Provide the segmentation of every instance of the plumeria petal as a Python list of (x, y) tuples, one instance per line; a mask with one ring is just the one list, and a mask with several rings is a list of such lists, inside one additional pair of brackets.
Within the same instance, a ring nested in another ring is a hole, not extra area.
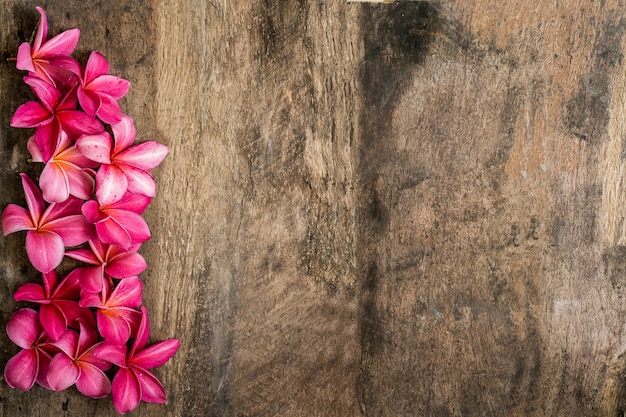
[(99, 210), (99, 206), (97, 202), (98, 201), (90, 200), (82, 204), (81, 211), (84, 217), (91, 223), (95, 223), (101, 220), (101, 216)]
[(140, 306), (142, 302), (142, 296), (143, 282), (137, 277), (130, 277), (119, 282), (109, 297), (106, 304), (110, 307), (127, 307), (136, 308)]
[(63, 241), (59, 235), (55, 233), (47, 231), (28, 231), (26, 235), (26, 249), (29, 260), (38, 271), (45, 273), (49, 272), (59, 266), (63, 258), (64, 250), (64, 246)]
[(14, 295), (14, 299), (16, 302), (23, 301), (29, 301), (33, 302), (37, 301), (46, 300), (46, 294), (44, 293), (44, 289), (41, 285), (33, 283), (26, 283), (19, 287)]
[(40, 19), (38, 27), (35, 38), (33, 44), (33, 50), (38, 52), (43, 42), (47, 39), (48, 33), (47, 17), (45, 12), (43, 8), (37, 6), (36, 9), (40, 15)]
[(69, 190), (71, 194), (83, 200), (87, 200), (90, 199), (95, 188), (95, 181), (93, 177), (89, 172), (74, 165), (64, 163), (60, 163), (67, 177), (69, 186)]
[(156, 343), (147, 347), (135, 354), (129, 363), (146, 369), (150, 369), (158, 367), (166, 363), (177, 351), (180, 345), (180, 341), (176, 339), (171, 339)]
[(41, 78), (31, 76), (27, 76), (22, 80), (31, 87), (31, 89), (35, 95), (48, 112), (53, 113), (62, 98), (61, 92), (52, 84)]
[(27, 144), (27, 148), (30, 154), (31, 154), (31, 158), (33, 162), (46, 162), (43, 158), (43, 154), (41, 150), (38, 146), (35, 140), (35, 139), (34, 135), (28, 140)]
[(128, 252), (116, 256), (105, 268), (106, 273), (115, 278), (127, 278), (139, 274), (145, 270), (147, 266), (144, 258), (138, 252)]
[[(51, 298), (58, 299), (76, 300), (79, 297), (80, 291), (79, 275), (73, 271), (72, 271), (51, 290)], [(44, 279), (46, 279), (46, 275), (44, 275)]]
[(91, 116), (95, 116), (97, 112), (100, 107), (100, 96), (93, 92), (86, 90), (80, 87), (77, 94), (78, 100), (81, 106), (85, 112)]
[(116, 202), (108, 205), (107, 209), (115, 209), (128, 211), (139, 214), (142, 214), (150, 203), (152, 198), (147, 196), (137, 194), (127, 193), (123, 198)]
[(10, 122), (10, 127), (23, 128), (29, 128), (38, 127), (50, 123), (54, 116), (38, 102), (31, 101), (25, 103), (18, 107)]
[(119, 77), (111, 75), (100, 75), (91, 82), (89, 84), (88, 88), (93, 91), (97, 91), (110, 97), (115, 100), (118, 100), (124, 97), (127, 93), (130, 87), (130, 83), (129, 81)]
[(37, 349), (39, 364), (39, 370), (38, 375), (36, 381), (39, 385), (49, 390), (52, 390), (47, 381), (47, 376), (49, 368), (49, 364), (51, 360), (51, 355), (41, 349)]
[(64, 353), (59, 353), (53, 357), (50, 363), (48, 371), (47, 380), (52, 390), (57, 391), (62, 391), (70, 387), (76, 382), (80, 375), (80, 368), (77, 367), (71, 358)]
[(11, 341), (21, 348), (26, 349), (30, 349), (34, 346), (41, 334), (42, 328), (40, 324), (38, 313), (34, 310), (27, 308), (23, 308), (14, 313), (14, 314), (7, 324), (6, 331), (8, 336)]
[(139, 168), (145, 171), (151, 170), (157, 166), (162, 162), (169, 152), (169, 147), (158, 142), (154, 141), (147, 141), (131, 147), (116, 155), (116, 161)]
[(10, 203), (5, 209), (2, 215), (2, 229), (5, 236), (12, 233), (23, 230), (34, 230), (36, 227), (32, 220), (28, 211), (22, 207)]
[(73, 330), (66, 330), (59, 338), (59, 339), (53, 342), (53, 345), (66, 355), (69, 357), (73, 357), (76, 352), (76, 346), (78, 342), (78, 333)]
[(80, 268), (81, 273), (80, 277), (80, 281), (82, 289), (87, 292), (94, 293), (99, 293), (102, 291), (104, 283), (104, 268), (101, 266), (96, 266), (92, 267), (86, 267)]
[(99, 332), (105, 340), (120, 346), (126, 343), (130, 338), (132, 329), (129, 320), (132, 320), (133, 311), (138, 314), (136, 311), (129, 309), (116, 308), (114, 309), (99, 309), (97, 313), (97, 324)]
[(68, 56), (72, 54), (77, 45), (80, 35), (80, 29), (74, 28), (63, 32), (55, 36), (44, 43), (38, 51), (38, 55), (44, 57), (48, 58), (60, 56)]
[(107, 205), (116, 202), (122, 198), (126, 192), (128, 185), (128, 181), (126, 176), (123, 171), (114, 165), (103, 164), (98, 171), (96, 177), (96, 196), (101, 205)]
[(65, 202), (59, 203), (50, 204), (43, 214), (40, 219), (40, 227), (58, 218), (80, 214), (83, 201), (77, 198), (69, 197)]
[(80, 330), (79, 337), (77, 345), (77, 356), (85, 352), (92, 347), (96, 342), (98, 338), (97, 332), (93, 327), (88, 325), (84, 320), (79, 320)]
[(94, 235), (92, 226), (83, 215), (72, 215), (50, 221), (46, 225), (46, 229), (56, 233), (62, 240), (65, 246), (75, 246), (86, 242)]
[(39, 183), (43, 193), (44, 200), (51, 202), (63, 202), (69, 197), (70, 191), (69, 182), (66, 173), (58, 163), (52, 162), (48, 162), (45, 166), (41, 174)]
[(121, 226), (117, 221), (110, 217), (95, 224), (96, 231), (99, 238), (104, 243), (117, 245), (126, 249), (130, 248), (131, 244), (133, 243), (131, 237), (124, 227)]
[(27, 42), (23, 42), (18, 48), (17, 58), (16, 63), (16, 69), (24, 70), (32, 72), (36, 71), (32, 58), (31, 53), (31, 45)]
[(160, 404), (166, 403), (166, 395), (164, 387), (155, 375), (148, 371), (144, 370), (137, 370), (136, 374), (141, 388), (141, 400), (145, 402)]
[(60, 309), (55, 304), (43, 304), (40, 308), (40, 313), (41, 323), (44, 329), (53, 341), (57, 341), (66, 330), (68, 324), (66, 317)]
[(85, 307), (94, 307), (101, 308), (105, 306), (102, 303), (101, 295), (99, 292), (87, 291), (83, 288), (79, 302), (80, 306)]
[(44, 210), (44, 201), (40, 190), (30, 178), (25, 174), (20, 174), (25, 195), (27, 204), (28, 210), (31, 214), (31, 218), (33, 219), (33, 223), (37, 223), (38, 220), (42, 217)]
[(76, 382), (76, 389), (84, 395), (93, 398), (102, 398), (107, 396), (111, 391), (111, 382), (101, 369), (87, 362), (82, 362), (81, 360), (80, 365), (81, 372), (79, 377)]
[(61, 126), (56, 118), (52, 118), (51, 122), (37, 127), (34, 137), (37, 145), (41, 151), (43, 161), (48, 161), (52, 156), (62, 136), (62, 130)]
[(134, 410), (141, 400), (141, 391), (139, 383), (133, 371), (121, 367), (115, 375), (112, 382), (112, 399), (115, 409), (122, 414)]
[(87, 158), (80, 152), (76, 146), (72, 146), (60, 152), (56, 157), (56, 159), (61, 160), (65, 163), (72, 164), (77, 167), (84, 168), (97, 168), (100, 164), (91, 160)]
[(91, 250), (79, 248), (74, 250), (68, 251), (65, 252), (65, 255), (73, 259), (86, 263), (93, 265), (99, 265), (101, 261), (99, 261)]
[(122, 168), (123, 172), (127, 179), (128, 183), (127, 190), (132, 193), (144, 195), (150, 197), (154, 197), (156, 194), (156, 187), (154, 179), (151, 174), (147, 172), (128, 165), (120, 165), (117, 166)]
[(110, 363), (122, 368), (126, 368), (126, 356), (127, 350), (126, 345), (117, 345), (106, 341), (99, 344), (95, 350), (94, 355), (98, 358), (108, 361)]
[(39, 371), (39, 357), (38, 352), (34, 349), (23, 349), (14, 356), (5, 364), (4, 375), (5, 380), (10, 387), (19, 389), (21, 391), (27, 391), (31, 389), (35, 382)]
[(118, 123), (121, 119), (123, 114), (118, 103), (116, 99), (106, 94), (99, 94), (100, 101), (100, 105), (96, 113), (96, 114), (104, 123), (111, 124)]
[[(139, 214), (124, 210), (111, 209), (106, 211), (117, 223), (123, 227), (130, 237), (132, 243), (137, 243), (144, 242), (150, 238), (150, 231), (148, 226), (144, 219)], [(123, 247), (128, 248), (128, 245)]]
[(56, 116), (62, 125), (64, 130), (66, 130), (72, 137), (78, 137), (83, 134), (94, 134), (102, 132), (103, 128), (102, 124), (96, 119), (84, 112), (72, 110), (65, 110), (56, 113)]
[(88, 84), (98, 77), (103, 75), (108, 74), (110, 67), (106, 59), (100, 52), (96, 51), (92, 51), (89, 57), (85, 67), (84, 83)]
[(123, 115), (119, 123), (111, 125), (111, 129), (115, 138), (114, 153), (117, 154), (129, 147), (134, 143), (136, 135), (136, 131), (133, 119), (127, 115)]
[(108, 131), (93, 135), (84, 135), (76, 141), (76, 147), (84, 156), (93, 161), (103, 164), (111, 164), (110, 156), (112, 148), (112, 141)]

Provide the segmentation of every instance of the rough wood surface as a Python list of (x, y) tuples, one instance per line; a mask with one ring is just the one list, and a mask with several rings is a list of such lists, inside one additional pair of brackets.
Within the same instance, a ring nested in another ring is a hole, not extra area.
[[(626, 305), (626, 206), (624, 141), (626, 136), (626, 68), (623, 61), (626, 9), (621, 1), (451, 0), (370, 4), (337, 1), (317, 2), (172, 0), (91, 2), (68, 0), (44, 2), (53, 33), (80, 26), (79, 59), (98, 48), (110, 61), (113, 73), (131, 79), (132, 89), (121, 105), (136, 121), (140, 139), (156, 139), (171, 146), (171, 154), (155, 172), (159, 193), (146, 214), (154, 236), (141, 250), (147, 260), (144, 301), (151, 313), (153, 340), (180, 337), (183, 346), (171, 362), (156, 371), (169, 392), (167, 406), (141, 405), (132, 416), (620, 416), (626, 412)], [(23, 199), (17, 173), (38, 170), (26, 162), (26, 132), (8, 127), (13, 110), (30, 96), (13, 64), (5, 61), (34, 30), (38, 19), (32, 1), (0, 0), (0, 145), (0, 205)], [(1, 383), (0, 416), (115, 416), (110, 401), (85, 399), (72, 389), (58, 394), (38, 388), (23, 394)], [(27, 262), (19, 234), (0, 239), (0, 326), (19, 308), (11, 296), (19, 284), (40, 279)], [(18, 350), (0, 331), (0, 366)]]

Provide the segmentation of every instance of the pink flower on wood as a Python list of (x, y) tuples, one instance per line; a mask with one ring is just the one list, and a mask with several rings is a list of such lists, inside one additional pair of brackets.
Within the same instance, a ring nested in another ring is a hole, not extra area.
[(62, 131), (60, 139), (54, 152), (49, 160), (45, 161), (42, 153), (33, 137), (28, 141), (28, 148), (34, 162), (45, 162), (45, 166), (41, 174), (39, 182), (43, 195), (44, 200), (51, 202), (62, 202), (72, 195), (84, 200), (90, 199), (95, 189), (95, 173), (88, 168), (96, 168), (98, 164), (84, 157), (71, 142), (66, 133)]
[(86, 307), (94, 307), (98, 309), (96, 315), (97, 324), (99, 333), (108, 341), (114, 344), (119, 345), (125, 344), (138, 327), (141, 317), (140, 313), (136, 309), (141, 305), (143, 284), (138, 277), (130, 277), (119, 282), (112, 292), (108, 286), (104, 289), (103, 294), (99, 294), (87, 292), (83, 292), (81, 296), (80, 305)]
[(111, 367), (110, 362), (99, 358), (94, 355), (100, 344), (96, 342), (98, 338), (96, 331), (79, 319), (80, 327), (79, 333), (73, 330), (66, 330), (57, 342), (52, 343), (62, 352), (55, 355), (50, 362), (47, 378), (50, 388), (56, 391), (62, 391), (75, 384), (79, 392), (86, 396), (93, 398), (104, 398), (111, 392), (111, 382), (104, 372)]
[(61, 131), (65, 131), (72, 139), (84, 134), (94, 134), (104, 131), (102, 124), (96, 119), (82, 111), (77, 110), (76, 88), (72, 89), (64, 95), (51, 84), (37, 77), (28, 76), (24, 78), (24, 82), (29, 85), (39, 101), (30, 101), (18, 107), (10, 123), (11, 127), (24, 128), (35, 128), (35, 140), (44, 161), (48, 161), (56, 150), (61, 138)]
[(93, 236), (93, 227), (80, 212), (82, 201), (71, 197), (62, 203), (52, 203), (46, 208), (41, 192), (28, 176), (21, 174), (28, 210), (14, 204), (7, 205), (2, 215), (2, 227), (4, 236), (22, 230), (26, 230), (26, 249), (29, 260), (37, 270), (43, 273), (47, 273), (54, 269), (61, 263), (66, 247), (79, 245), (85, 242)]
[(94, 223), (97, 234), (102, 243), (117, 245), (126, 250), (130, 250), (131, 246), (136, 243), (144, 242), (150, 238), (150, 231), (147, 224), (141, 215), (152, 199), (143, 195), (126, 193), (124, 197), (117, 201), (107, 204), (99, 204), (98, 201), (92, 200), (85, 202), (82, 208), (82, 213), (89, 222)]
[(76, 145), (80, 152), (88, 158), (102, 164), (96, 175), (96, 197), (101, 204), (108, 204), (113, 203), (123, 197), (126, 192), (152, 197), (156, 196), (156, 187), (153, 177), (148, 171), (159, 165), (167, 155), (169, 151), (168, 147), (155, 141), (145, 142), (132, 146), (135, 140), (136, 133), (133, 119), (123, 114), (120, 122), (112, 125), (111, 127), (115, 140), (114, 145), (108, 131), (93, 135), (85, 135), (77, 140)]
[(16, 67), (21, 70), (29, 71), (30, 75), (40, 78), (59, 88), (70, 83), (75, 74), (80, 70), (80, 64), (70, 57), (77, 45), (80, 34), (79, 29), (71, 29), (61, 33), (47, 40), (48, 32), (47, 17), (42, 7), (36, 7), (41, 17), (35, 38), (32, 46), (27, 42), (22, 43), (18, 49)]
[(48, 338), (39, 321), (39, 314), (34, 310), (26, 308), (18, 310), (8, 322), (6, 331), (10, 340), (22, 349), (7, 362), (4, 371), (4, 379), (10, 387), (24, 391), (28, 391), (36, 382), (40, 385), (49, 389), (46, 377), (52, 353), (56, 352), (56, 348), (48, 343)]
[(96, 116), (105, 123), (110, 124), (118, 123), (123, 116), (117, 101), (125, 96), (129, 89), (130, 84), (127, 80), (108, 74), (109, 70), (109, 65), (104, 56), (97, 51), (93, 51), (90, 55), (85, 67), (84, 73), (81, 78), (78, 93), (78, 99), (80, 104), (87, 114), (92, 116)]
[(14, 296), (15, 301), (26, 301), (40, 304), (39, 317), (42, 326), (49, 336), (52, 341), (58, 340), (70, 324), (80, 317), (86, 317), (90, 312), (79, 306), (78, 301), (80, 294), (80, 287), (78, 279), (78, 274), (74, 271), (62, 280), (60, 282), (55, 271), (43, 274), (43, 286), (35, 283), (27, 283), (20, 286)]
[(128, 251), (116, 245), (110, 245), (102, 243), (96, 236), (95, 238), (89, 240), (90, 249), (76, 249), (65, 253), (66, 256), (86, 263), (94, 266), (78, 268), (80, 275), (80, 285), (84, 291), (98, 293), (102, 291), (105, 278), (105, 275), (119, 279), (127, 278), (138, 275), (146, 269), (146, 263), (144, 259), (137, 251), (141, 244), (134, 244)]
[(118, 346), (106, 342), (101, 345), (96, 354), (99, 357), (105, 358), (120, 367), (113, 379), (112, 386), (112, 395), (113, 403), (117, 411), (123, 414), (136, 408), (140, 401), (162, 404), (166, 402), (166, 394), (163, 386), (156, 376), (148, 371), (166, 363), (176, 352), (180, 345), (180, 341), (176, 339), (169, 339), (146, 347), (149, 336), (149, 322), (146, 309), (142, 306), (141, 311), (142, 319), (135, 339), (128, 354), (126, 345)]

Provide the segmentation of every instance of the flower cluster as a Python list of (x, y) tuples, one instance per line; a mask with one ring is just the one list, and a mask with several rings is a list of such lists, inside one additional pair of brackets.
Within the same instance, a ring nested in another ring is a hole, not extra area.
[[(95, 50), (91, 53), (84, 67), (71, 56), (78, 42), (79, 29), (71, 29), (49, 39), (46, 14), (38, 7), (41, 18), (33, 44), (23, 43), (18, 50), (16, 67), (29, 73), (23, 78), (37, 99), (19, 106), (11, 121), (11, 127), (35, 129), (27, 145), (33, 161), (45, 164), (37, 183), (25, 174), (20, 174), (26, 200), (26, 208), (11, 203), (4, 210), (1, 221), (4, 235), (26, 230), (25, 246), (29, 261), (42, 275), (42, 284), (26, 283), (17, 290), (14, 300), (32, 303), (30, 307), (19, 309), (7, 323), (7, 335), (21, 350), (7, 362), (4, 372), (5, 381), (12, 387), (26, 392), (36, 383), (48, 389), (60, 391), (75, 385), (80, 393), (93, 398), (111, 396), (116, 410), (122, 414), (133, 409), (141, 402), (165, 403), (166, 397), (162, 384), (149, 370), (167, 362), (178, 349), (180, 340), (172, 339), (148, 345), (149, 325), (147, 311), (142, 305), (142, 282), (137, 276), (146, 269), (146, 261), (137, 251), (142, 243), (150, 238), (150, 229), (141, 215), (155, 195), (155, 183), (150, 171), (162, 162), (170, 149), (154, 140), (134, 145), (136, 135), (133, 119), (122, 113), (118, 102), (129, 90), (129, 81), (109, 74), (109, 65), (104, 56)], [(79, 266), (62, 278), (57, 271), (65, 256), (79, 262)]]

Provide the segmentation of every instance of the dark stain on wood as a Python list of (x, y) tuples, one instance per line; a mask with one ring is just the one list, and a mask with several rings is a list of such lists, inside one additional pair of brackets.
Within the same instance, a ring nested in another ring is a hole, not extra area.
[[(381, 184), (377, 184), (381, 169), (394, 157), (394, 151), (387, 139), (390, 132), (391, 118), (396, 102), (410, 77), (411, 68), (422, 63), (434, 34), (439, 31), (438, 9), (429, 2), (414, 3), (399, 3), (391, 5), (364, 5), (361, 18), (361, 29), (365, 50), (359, 76), (362, 97), (365, 101), (360, 121), (362, 135), (359, 146), (359, 172), (363, 179), (361, 190), (361, 208), (359, 232), (361, 243), (359, 264), (357, 270), (362, 279), (359, 325), (362, 351), (357, 384), (357, 392), (362, 415), (377, 415), (380, 399), (375, 387), (376, 368), (371, 365), (379, 362), (386, 352), (385, 347), (389, 342), (385, 340), (383, 330), (388, 324), (382, 321), (377, 300), (381, 273), (376, 261), (379, 235), (385, 232), (389, 221), (388, 209), (384, 202), (390, 190), (379, 190)], [(413, 174), (408, 180), (414, 185), (420, 184), (428, 174), (418, 173), (416, 181)]]
[(594, 53), (592, 71), (585, 74), (580, 78), (578, 95), (566, 103), (566, 113), (564, 117), (565, 126), (576, 138), (583, 140), (588, 140), (593, 144), (597, 144), (606, 138), (606, 130), (609, 119), (609, 78), (614, 69), (621, 64), (623, 58), (621, 48), (622, 40), (626, 26), (624, 17), (616, 17), (603, 23), (601, 34), (598, 38), (593, 48)]

